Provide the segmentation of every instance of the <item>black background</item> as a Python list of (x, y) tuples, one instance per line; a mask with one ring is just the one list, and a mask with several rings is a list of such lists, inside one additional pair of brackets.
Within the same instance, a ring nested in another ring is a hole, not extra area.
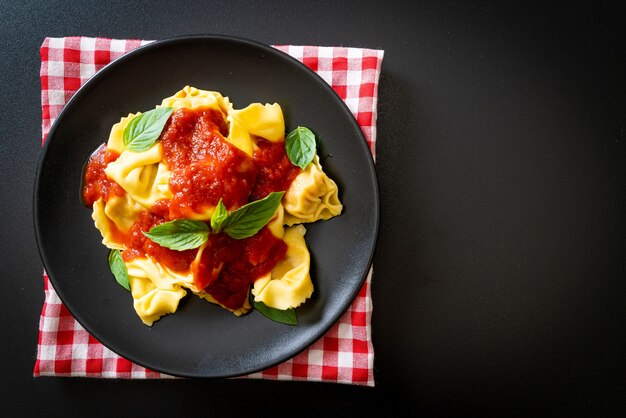
[[(626, 262), (623, 254), (626, 242), (626, 25), (620, 2), (562, 6), (463, 2), (181, 2), (2, 2), (0, 6), (0, 158), (0, 185), (2, 264), (0, 354), (3, 410), (13, 416), (125, 416), (129, 415), (254, 416), (404, 415), (403, 406), (413, 415), (434, 416), (468, 415), (479, 412), (501, 416), (559, 415), (616, 416), (626, 415)], [(381, 193), (381, 226), (375, 258), (373, 330), (376, 388), (318, 383), (228, 380), (106, 381), (72, 378), (32, 378), (39, 316), (44, 296), (32, 221), (32, 190), (40, 148), (41, 123), (38, 49), (45, 36), (77, 35), (151, 39), (198, 33), (215, 33), (240, 36), (266, 43), (336, 45), (385, 49), (379, 95), (377, 164)]]

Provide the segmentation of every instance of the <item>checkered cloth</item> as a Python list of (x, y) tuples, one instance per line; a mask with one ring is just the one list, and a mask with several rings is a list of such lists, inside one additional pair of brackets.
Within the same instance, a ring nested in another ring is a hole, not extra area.
[[(244, 377), (280, 380), (300, 380), (334, 382), (359, 385), (374, 386), (373, 366), (374, 356), (371, 334), (372, 299), (370, 291), (372, 276), (371, 270), (363, 286), (349, 309), (327, 333), (307, 349), (284, 363)], [(45, 299), (40, 320), (37, 356), (33, 376), (77, 376), (103, 378), (165, 378), (172, 377), (145, 368), (119, 356), (101, 344), (78, 323), (62, 303), (45, 274), (44, 275)], [(108, 63), (122, 55), (150, 41), (79, 37), (46, 38), (41, 48), (42, 123), (43, 143), (51, 126), (67, 102), (81, 85)], [(358, 48), (279, 45), (274, 47), (298, 59), (321, 76), (344, 100), (361, 127), (373, 156), (375, 156), (378, 81), (384, 51)]]

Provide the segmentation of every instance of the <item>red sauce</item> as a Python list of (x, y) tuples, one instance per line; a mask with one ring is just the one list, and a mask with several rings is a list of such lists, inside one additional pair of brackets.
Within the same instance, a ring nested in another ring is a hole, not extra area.
[(257, 140), (258, 149), (254, 151), (253, 158), (254, 164), (259, 170), (257, 181), (251, 193), (252, 200), (257, 200), (263, 198), (272, 192), (283, 191), (287, 190), (297, 175), (302, 171), (299, 167), (292, 164), (286, 154), (285, 147), (283, 142), (275, 143), (261, 139)]
[(217, 234), (211, 235), (197, 263), (193, 265), (194, 281), (195, 285), (210, 294), (223, 305), (232, 309), (236, 309), (242, 306), (247, 297), (250, 285), (259, 277), (270, 272), (286, 254), (287, 246), (283, 241), (275, 237), (267, 227), (252, 237), (241, 240), (235, 240), (224, 234)]
[(108, 179), (104, 171), (107, 165), (118, 158), (119, 154), (113, 151), (106, 149), (106, 145), (103, 144), (91, 155), (84, 169), (84, 184), (82, 192), (83, 201), (87, 206), (91, 207), (95, 201), (101, 198), (106, 202), (113, 196), (123, 196), (125, 193), (124, 189), (115, 182)]
[(180, 109), (175, 111), (161, 136), (165, 162), (172, 171), (170, 182), (170, 189), (174, 196), (170, 205), (170, 216), (174, 218), (189, 217), (191, 212), (202, 212), (204, 208), (216, 206), (220, 198), (229, 210), (247, 204), (251, 189), (256, 181), (257, 171), (250, 157), (245, 153), (226, 141), (222, 133), (227, 129), (221, 115), (214, 110), (194, 111), (187, 109)]
[[(255, 236), (242, 240), (235, 240), (224, 234), (211, 234), (201, 256), (194, 262), (199, 249), (180, 251), (171, 250), (155, 243), (142, 234), (158, 224), (180, 218), (189, 218), (192, 212), (197, 213), (216, 205), (221, 198), (228, 209), (233, 210), (251, 201), (259, 199), (274, 191), (287, 191), (293, 179), (302, 171), (288, 160), (283, 143), (273, 143), (257, 137), (258, 148), (252, 158), (225, 140), (229, 129), (221, 114), (213, 110), (198, 110), (180, 109), (173, 112), (159, 139), (163, 148), (164, 160), (171, 172), (169, 186), (174, 198), (157, 201), (149, 210), (143, 211), (122, 240), (126, 248), (122, 254), (125, 260), (148, 256), (175, 271), (183, 273), (193, 272), (195, 286), (209, 293), (221, 304), (232, 309), (241, 308), (247, 297), (250, 286), (256, 279), (272, 270), (285, 255), (287, 247), (283, 241), (275, 237), (266, 226)], [(101, 196), (105, 202), (114, 195), (123, 195), (124, 191), (118, 184), (107, 178), (103, 168), (120, 155), (109, 151), (103, 145), (91, 157), (85, 169), (83, 195), (86, 204), (90, 206)]]
[(197, 249), (181, 251), (172, 250), (162, 246), (152, 241), (142, 233), (147, 232), (153, 227), (162, 223), (166, 222), (166, 218), (153, 213), (149, 211), (144, 211), (139, 214), (138, 218), (131, 227), (124, 242), (126, 248), (122, 254), (124, 260), (128, 261), (138, 257), (142, 257), (149, 256), (171, 269), (178, 272), (187, 272), (197, 253)]

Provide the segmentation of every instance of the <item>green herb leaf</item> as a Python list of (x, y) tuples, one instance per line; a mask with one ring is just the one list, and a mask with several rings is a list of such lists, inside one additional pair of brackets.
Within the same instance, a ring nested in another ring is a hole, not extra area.
[(122, 258), (120, 250), (110, 250), (108, 257), (108, 261), (110, 269), (116, 280), (121, 286), (130, 291), (128, 272), (125, 264)]
[(287, 135), (285, 142), (286, 153), (290, 161), (295, 165), (305, 169), (308, 164), (312, 161), (316, 153), (316, 145), (315, 136), (312, 131), (305, 127), (301, 127), (299, 126)]
[(213, 232), (217, 233), (221, 232), (223, 226), (228, 217), (228, 210), (224, 205), (221, 198), (220, 199), (211, 218), (211, 227)]
[(258, 302), (254, 300), (254, 296), (250, 295), (250, 300), (252, 305), (262, 314), (273, 321), (289, 325), (298, 325), (298, 321), (296, 312), (294, 308), (292, 308), (285, 310), (281, 310), (270, 307), (266, 305), (262, 302)]
[(167, 248), (180, 251), (191, 249), (199, 247), (207, 241), (209, 234), (209, 230), (208, 225), (203, 222), (199, 221), (184, 219), (178, 219), (161, 224), (151, 228), (149, 232), (143, 234), (156, 243)]
[(125, 128), (123, 136), (123, 140), (125, 149), (135, 152), (142, 152), (147, 150), (153, 145), (160, 135), (173, 110), (171, 107), (160, 107), (146, 112), (132, 119)]
[(250, 237), (254, 235), (269, 222), (278, 208), (284, 192), (273, 192), (264, 198), (247, 204), (228, 214), (227, 218), (222, 225), (222, 230), (232, 238), (237, 239), (242, 239)]

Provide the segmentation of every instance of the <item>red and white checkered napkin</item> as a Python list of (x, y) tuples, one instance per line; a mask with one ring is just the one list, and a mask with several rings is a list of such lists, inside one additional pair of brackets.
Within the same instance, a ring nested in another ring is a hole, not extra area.
[[(349, 309), (325, 335), (307, 349), (284, 363), (244, 377), (284, 380), (322, 381), (374, 386), (373, 368), (374, 354), (371, 338), (372, 301), (370, 292), (372, 271)], [(44, 275), (45, 300), (40, 320), (40, 330), (34, 376), (77, 376), (103, 378), (166, 378), (170, 376), (149, 370), (119, 356), (101, 344), (78, 323), (62, 303), (45, 274)], [(43, 142), (54, 121), (70, 98), (82, 84), (104, 66), (116, 58), (150, 41), (79, 37), (46, 38), (41, 48), (42, 120)], [(371, 151), (375, 157), (378, 82), (383, 55), (383, 50), (337, 47), (297, 46), (275, 46), (299, 60), (316, 72), (333, 88), (346, 103), (362, 129)]]

